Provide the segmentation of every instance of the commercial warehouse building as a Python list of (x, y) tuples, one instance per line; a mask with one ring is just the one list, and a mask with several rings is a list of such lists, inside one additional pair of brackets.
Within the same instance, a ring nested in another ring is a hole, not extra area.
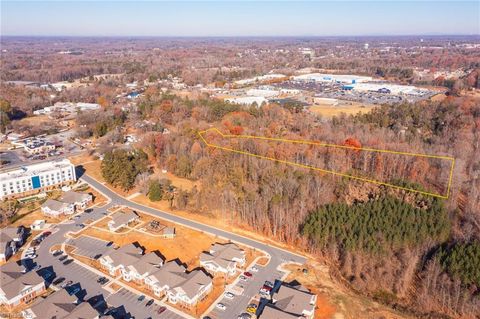
[(22, 197), (49, 190), (76, 182), (75, 166), (67, 159), (49, 161), (23, 166), (9, 170), (0, 173), (0, 200), (4, 200), (9, 198)]
[(373, 81), (373, 78), (368, 76), (347, 75), (333, 74), (311, 73), (310, 74), (306, 74), (295, 76), (292, 78), (294, 81), (307, 82), (314, 82), (335, 83), (352, 84), (366, 82)]

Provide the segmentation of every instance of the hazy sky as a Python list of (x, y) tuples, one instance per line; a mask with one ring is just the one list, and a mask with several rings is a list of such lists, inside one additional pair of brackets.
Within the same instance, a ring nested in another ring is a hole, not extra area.
[(344, 1), (254, 1), (197, 1), (193, 2), (179, 1), (174, 2), (160, 1), (39, 1), (1, 0), (1, 35), (14, 35), (136, 36), (280, 36), (367, 35), (457, 34), (480, 34), (480, 1)]

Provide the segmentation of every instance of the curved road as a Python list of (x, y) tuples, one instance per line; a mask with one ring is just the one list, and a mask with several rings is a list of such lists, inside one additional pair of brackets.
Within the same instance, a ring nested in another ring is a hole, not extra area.
[[(224, 311), (213, 308), (209, 315), (214, 319), (231, 319), (244, 312), (252, 297), (256, 295), (266, 280), (273, 281), (282, 277), (283, 273), (277, 269), (282, 263), (292, 262), (303, 264), (306, 259), (300, 255), (233, 233), (197, 222), (162, 211), (141, 205), (126, 199), (91, 177), (85, 174), (78, 179), (87, 183), (111, 200), (108, 204), (100, 208), (95, 208), (89, 213), (80, 214), (78, 219), (61, 223), (55, 226), (51, 235), (45, 238), (37, 248), (37, 258), (35, 262), (42, 266), (42, 270), (55, 274), (51, 278), (66, 277), (65, 282), (70, 280), (81, 289), (76, 295), (85, 300), (94, 297), (100, 300), (105, 297), (109, 300), (112, 295), (97, 282), (98, 275), (76, 263), (65, 265), (58, 258), (53, 256), (49, 251), (52, 246), (62, 244), (66, 239), (65, 234), (70, 231), (77, 231), (81, 229), (78, 225), (89, 219), (97, 220), (104, 217), (103, 212), (110, 207), (116, 205), (127, 206), (135, 210), (144, 212), (175, 223), (224, 238), (228, 240), (266, 252), (271, 258), (269, 263), (264, 267), (258, 266), (259, 270), (248, 282), (241, 283), (245, 289), (243, 293), (232, 300), (223, 299), (222, 301), (228, 308)], [(137, 298), (130, 298), (133, 300), (125, 300), (124, 304), (127, 312), (131, 312), (137, 318), (147, 318), (151, 316), (150, 311), (133, 303)], [(178, 318), (178, 315), (169, 312), (162, 314), (161, 318)], [(36, 265), (29, 265), (30, 268)]]
[(111, 200), (110, 204), (117, 205), (122, 205), (157, 216), (160, 218), (221, 237), (265, 252), (271, 256), (270, 262), (264, 267), (259, 267), (260, 269), (249, 282), (245, 284), (245, 290), (242, 296), (237, 296), (232, 302), (228, 302), (225, 298), (223, 302), (229, 307), (225, 311), (213, 310), (211, 316), (217, 318), (228, 319), (235, 318), (238, 314), (243, 313), (251, 298), (256, 294), (263, 285), (266, 280), (271, 280), (280, 279), (278, 268), (282, 263), (294, 263), (305, 264), (306, 258), (300, 255), (233, 233), (181, 217), (156, 209), (151, 208), (128, 200), (112, 191), (112, 190), (88, 175), (84, 174), (79, 179), (89, 184)]

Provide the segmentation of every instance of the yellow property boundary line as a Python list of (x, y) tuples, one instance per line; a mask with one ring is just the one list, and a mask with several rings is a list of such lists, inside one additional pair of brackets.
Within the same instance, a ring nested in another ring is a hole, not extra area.
[[(439, 198), (448, 199), (452, 182), (455, 159), (452, 157), (404, 152), (367, 148), (358, 148), (354, 147), (300, 140), (294, 140), (278, 138), (272, 138), (259, 136), (241, 135), (224, 134), (216, 128), (211, 128), (206, 130), (198, 132), (198, 134), (201, 139), (207, 146), (223, 150), (240, 154), (247, 155), (262, 159), (265, 159), (277, 162), (314, 170), (335, 175), (349, 178), (379, 185), (387, 186), (398, 189), (414, 192)], [(368, 151), (380, 153), (384, 153), (413, 156), (449, 160), (453, 163), (451, 163), (446, 195), (438, 194), (400, 186), (388, 183), (378, 181), (366, 178), (328, 170), (323, 169), (308, 165), (300, 164), (288, 161), (238, 150), (228, 148), (208, 143), (203, 135), (210, 131), (214, 131), (221, 135), (224, 138), (233, 138), (256, 139), (262, 140), (282, 142), (302, 144), (319, 146), (360, 151)]]

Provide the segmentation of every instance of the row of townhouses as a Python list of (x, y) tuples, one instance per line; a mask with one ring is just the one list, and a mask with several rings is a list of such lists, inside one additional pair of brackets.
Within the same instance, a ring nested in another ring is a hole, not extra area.
[(41, 319), (45, 318), (66, 319), (80, 318), (87, 319), (95, 319), (99, 318), (99, 313), (86, 302), (80, 303), (78, 299), (75, 295), (71, 295), (64, 289), (58, 290), (43, 298), (38, 296), (45, 295), (47, 291), (44, 278), (34, 270), (28, 271), (18, 262), (10, 262), (0, 266), (0, 282), (2, 283), (0, 287), (0, 305), (11, 309), (22, 304), (31, 304), (28, 309), (22, 311), (21, 314), (24, 319)]
[[(55, 292), (43, 299), (41, 298), (37, 301), (29, 308), (21, 312), (24, 319), (41, 319), (45, 318), (66, 319), (96, 319), (100, 318), (100, 314), (87, 302), (79, 302), (78, 298), (74, 295), (70, 295), (64, 288)], [(101, 317), (107, 319), (108, 317), (103, 316)]]
[(67, 215), (75, 213), (77, 211), (82, 211), (91, 203), (93, 199), (92, 195), (84, 193), (80, 193), (73, 191), (68, 191), (64, 193), (58, 200), (48, 199), (42, 204), (41, 209), (44, 214), (49, 216), (56, 217), (62, 215)]
[[(112, 276), (122, 275), (123, 280), (144, 285), (158, 297), (166, 296), (171, 304), (177, 304), (189, 308), (201, 301), (213, 289), (212, 276), (200, 269), (194, 270), (189, 272), (185, 266), (175, 261), (164, 262), (164, 258), (155, 252), (145, 254), (142, 248), (132, 244), (128, 244), (104, 254), (99, 260), (102, 267)], [(237, 271), (237, 264), (243, 266), (245, 262), (245, 253), (236, 244), (229, 243), (225, 244), (213, 244), (209, 253), (202, 253), (200, 265), (213, 275), (221, 274), (232, 275)]]
[(187, 273), (185, 266), (179, 264), (175, 261), (171, 261), (164, 264), (164, 258), (155, 252), (144, 254), (143, 249), (133, 244), (129, 244), (123, 246), (104, 255), (100, 259), (101, 266), (113, 276), (121, 275), (124, 280), (128, 282), (135, 282), (138, 284), (143, 284), (158, 297), (167, 296), (169, 301), (173, 304), (178, 304), (187, 307), (191, 307), (201, 300), (212, 290), (213, 286), (211, 277), (201, 270), (195, 270)]

